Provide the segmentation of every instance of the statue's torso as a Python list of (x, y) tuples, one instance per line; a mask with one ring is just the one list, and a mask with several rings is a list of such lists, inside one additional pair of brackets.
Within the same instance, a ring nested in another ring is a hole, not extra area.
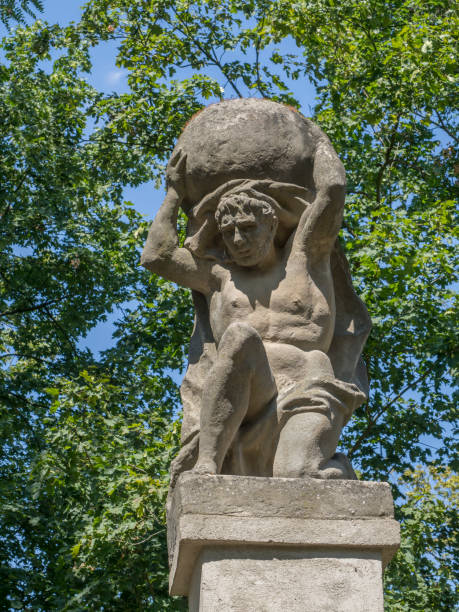
[(243, 321), (254, 327), (260, 335), (266, 346), (271, 343), (295, 347), (294, 355), (297, 351), (319, 350), (327, 353), (334, 333), (335, 313), (333, 284), (328, 257), (313, 263), (307, 259), (303, 252), (293, 253), (280, 253), (279, 261), (267, 271), (262, 272), (236, 266), (216, 266), (215, 273), (219, 281), (219, 286), (208, 298), (211, 326), (217, 345), (225, 331), (231, 323)]

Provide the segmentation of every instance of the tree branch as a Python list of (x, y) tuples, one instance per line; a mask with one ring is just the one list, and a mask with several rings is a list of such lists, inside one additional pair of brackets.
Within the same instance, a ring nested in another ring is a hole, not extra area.
[[(40, 305), (43, 310), (47, 316), (61, 333), (64, 338), (68, 344), (73, 355), (77, 355), (76, 354), (75, 348), (70, 339), (66, 331), (59, 323), (55, 318), (51, 312), (48, 307), (49, 303), (44, 303)], [(7, 285), (10, 285), (10, 281), (4, 271), (0, 268), (0, 275), (4, 280)], [(30, 302), (30, 299), (24, 295), (24, 299)], [(50, 303), (61, 301), (59, 300), (51, 300)], [(23, 294), (19, 288), (18, 290), (19, 294)], [(36, 309), (35, 305), (32, 309)]]
[[(261, 80), (260, 73), (260, 67), (259, 56), (260, 52), (261, 36), (259, 31), (258, 33), (255, 45), (255, 60), (257, 85), (257, 89), (263, 98), (266, 94), (265, 87)], [(264, 14), (260, 26), (261, 30), (264, 27), (265, 19)]]
[(348, 455), (350, 459), (354, 453), (361, 445), (369, 433), (373, 428), (376, 424), (379, 418), (397, 401), (408, 391), (410, 390), (425, 379), (429, 373), (429, 369), (419, 377), (414, 381), (406, 386), (399, 394), (394, 397), (386, 404), (373, 416), (371, 418), (370, 422), (349, 451)]
[[(19, 182), (14, 189), (12, 193), (12, 195), (16, 194), (23, 184), (27, 176), (27, 171), (25, 170), (21, 176)], [(10, 201), (3, 212), (0, 216), (2, 220), (10, 211), (12, 207), (12, 201)]]
[(392, 163), (391, 154), (396, 141), (397, 132), (399, 124), (400, 116), (398, 116), (391, 135), (388, 146), (385, 153), (384, 161), (379, 170), (376, 179), (376, 200), (379, 205), (381, 198), (381, 189), (382, 179), (385, 171), (388, 166)]
[(439, 112), (437, 110), (436, 113), (439, 123), (434, 122), (431, 118), (430, 120), (431, 122), (438, 127), (443, 130), (447, 134), (458, 144), (459, 140), (455, 134), (449, 130), (449, 125), (448, 128), (447, 128)]
[(53, 300), (49, 300), (40, 304), (32, 305), (28, 307), (24, 307), (7, 310), (0, 312), (0, 317), (5, 316), (24, 313), (42, 309), (46, 307), (59, 301), (59, 300), (55, 299)]
[(52, 362), (52, 359), (50, 359), (34, 356), (36, 355), (31, 355), (19, 353), (2, 353), (4, 354), (0, 354), (0, 359), (7, 359), (11, 358), (24, 359), (30, 359), (38, 362), (39, 363), (47, 363)]
[[(211, 54), (208, 50), (201, 46), (197, 39), (192, 36), (189, 31), (186, 23), (184, 23), (178, 15), (176, 11), (174, 11), (175, 16), (177, 20), (182, 26), (182, 28), (178, 27), (176, 29), (190, 40), (192, 40), (199, 51), (206, 57), (210, 64), (216, 66), (220, 70), (227, 80), (230, 85), (238, 96), (238, 97), (243, 98), (242, 92), (238, 88), (231, 78), (228, 75), (224, 67), (215, 53)], [(185, 30), (184, 32), (183, 27)]]

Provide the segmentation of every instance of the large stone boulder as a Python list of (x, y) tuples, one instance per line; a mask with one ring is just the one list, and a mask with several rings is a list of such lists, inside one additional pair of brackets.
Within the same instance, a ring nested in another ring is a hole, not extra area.
[(308, 188), (313, 188), (312, 172), (315, 147), (320, 136), (324, 136), (320, 129), (293, 108), (269, 100), (250, 98), (224, 101), (207, 107), (195, 115), (186, 126), (176, 144), (175, 151), (181, 149), (187, 153), (186, 174), (187, 199), (183, 209), (188, 210), (204, 196), (231, 179), (265, 179), (294, 184)]

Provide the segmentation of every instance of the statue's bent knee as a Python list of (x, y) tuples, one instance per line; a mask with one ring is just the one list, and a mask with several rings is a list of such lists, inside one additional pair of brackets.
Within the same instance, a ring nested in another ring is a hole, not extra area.
[(261, 338), (257, 331), (249, 324), (242, 322), (234, 322), (228, 326), (221, 339), (218, 348), (218, 353), (227, 356), (233, 355), (247, 351), (263, 349), (263, 343)]

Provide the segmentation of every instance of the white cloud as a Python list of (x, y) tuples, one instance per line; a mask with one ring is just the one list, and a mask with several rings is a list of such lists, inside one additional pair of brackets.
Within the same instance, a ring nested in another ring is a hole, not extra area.
[(110, 85), (114, 86), (118, 84), (123, 77), (127, 74), (123, 71), (119, 70), (112, 70), (107, 73), (106, 78), (106, 82)]

